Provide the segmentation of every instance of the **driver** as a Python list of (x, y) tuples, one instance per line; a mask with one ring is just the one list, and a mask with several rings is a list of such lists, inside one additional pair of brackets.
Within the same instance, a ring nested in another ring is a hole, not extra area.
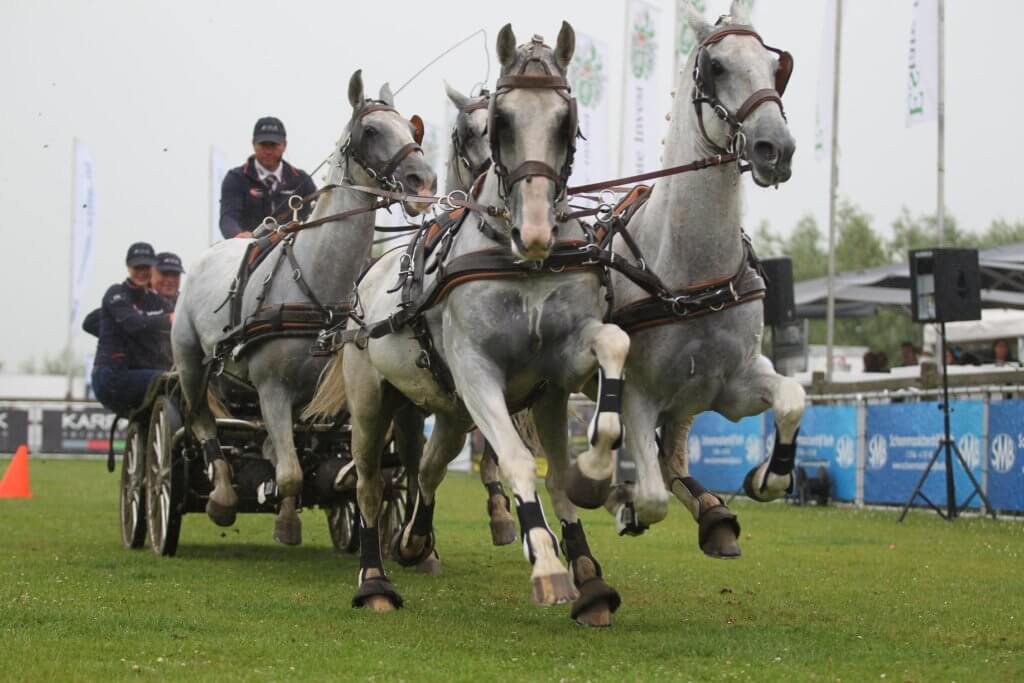
[(157, 261), (152, 245), (140, 241), (129, 248), (126, 259), (129, 274), (124, 282), (112, 285), (104, 295), (100, 315), (100, 330), (92, 375), (92, 387), (97, 397), (104, 406), (119, 413), (126, 414), (141, 404), (151, 380), (171, 367), (172, 362), (167, 352), (169, 345), (166, 340), (174, 317), (172, 305), (149, 287), (153, 268)]
[[(251, 237), (253, 232), (265, 218), (287, 208), (290, 197), (296, 195), (302, 197), (316, 192), (315, 184), (308, 174), (282, 159), (287, 146), (286, 132), (283, 123), (275, 117), (263, 117), (256, 122), (253, 133), (253, 155), (241, 166), (230, 170), (223, 180), (221, 192), (220, 229), (226, 239)], [(310, 207), (303, 207), (302, 216), (308, 215)]]

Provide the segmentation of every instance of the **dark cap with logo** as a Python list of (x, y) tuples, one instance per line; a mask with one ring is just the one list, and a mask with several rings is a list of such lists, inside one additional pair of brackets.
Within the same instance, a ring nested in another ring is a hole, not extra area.
[(182, 273), (184, 272), (181, 260), (179, 256), (170, 252), (162, 252), (156, 255), (156, 269), (161, 272), (167, 272)]
[(130, 246), (126, 256), (126, 264), (130, 267), (145, 265), (154, 266), (157, 261), (154, 250), (151, 244), (144, 242), (137, 242)]
[(262, 117), (255, 123), (253, 134), (253, 143), (257, 144), (262, 142), (283, 143), (286, 141), (286, 133), (284, 125), (281, 120), (275, 117)]

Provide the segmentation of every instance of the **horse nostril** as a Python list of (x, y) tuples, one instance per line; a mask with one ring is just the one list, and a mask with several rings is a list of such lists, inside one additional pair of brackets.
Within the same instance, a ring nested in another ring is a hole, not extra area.
[(754, 145), (754, 155), (762, 162), (769, 165), (774, 165), (778, 163), (780, 156), (778, 148), (771, 142), (764, 140), (759, 140)]
[(406, 176), (407, 186), (412, 189), (418, 189), (422, 186), (423, 182), (422, 177), (415, 173), (411, 173)]

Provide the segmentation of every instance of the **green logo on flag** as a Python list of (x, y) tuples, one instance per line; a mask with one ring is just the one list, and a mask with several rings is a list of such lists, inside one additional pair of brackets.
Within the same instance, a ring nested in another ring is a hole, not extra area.
[(638, 22), (634, 23), (630, 46), (630, 60), (631, 70), (634, 77), (641, 80), (647, 80), (653, 72), (656, 46), (655, 40), (655, 30), (649, 11), (645, 9)]
[(591, 42), (582, 53), (577, 54), (570, 67), (569, 78), (578, 101), (581, 106), (589, 108), (595, 107), (601, 100), (605, 82), (605, 73), (603, 63), (595, 45)]

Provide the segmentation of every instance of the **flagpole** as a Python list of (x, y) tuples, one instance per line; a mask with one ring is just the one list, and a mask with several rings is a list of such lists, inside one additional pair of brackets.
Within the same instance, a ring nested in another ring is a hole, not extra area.
[(66, 400), (71, 400), (72, 396), (73, 372), (72, 351), (74, 315), (73, 317), (74, 298), (75, 256), (75, 220), (77, 205), (77, 189), (76, 185), (78, 162), (77, 156), (78, 146), (77, 137), (73, 137), (72, 141), (71, 208), (70, 216), (69, 263), (68, 286), (68, 318), (65, 354), (66, 374)]
[(827, 287), (827, 329), (826, 352), (826, 381), (832, 382), (834, 363), (835, 300), (835, 257), (836, 235), (836, 204), (838, 188), (838, 146), (840, 75), (841, 33), (843, 6), (842, 0), (836, 0), (835, 36), (834, 45), (832, 117), (831, 136), (831, 162), (830, 185), (828, 262)]
[(623, 61), (621, 88), (621, 96), (623, 105), (620, 110), (618, 166), (620, 174), (625, 174), (624, 159), (626, 144), (624, 132), (625, 128), (625, 118), (627, 114), (627, 108), (624, 104), (627, 100), (626, 88), (629, 81), (628, 76), (630, 53), (630, 14), (631, 5), (630, 0), (624, 0), (624, 26), (625, 30), (623, 44)]
[(938, 0), (937, 46), (938, 50), (938, 92), (937, 125), (938, 132), (937, 149), (937, 212), (938, 247), (942, 247), (944, 243), (945, 205), (944, 199), (945, 161), (945, 72), (944, 66), (945, 58), (945, 0)]

